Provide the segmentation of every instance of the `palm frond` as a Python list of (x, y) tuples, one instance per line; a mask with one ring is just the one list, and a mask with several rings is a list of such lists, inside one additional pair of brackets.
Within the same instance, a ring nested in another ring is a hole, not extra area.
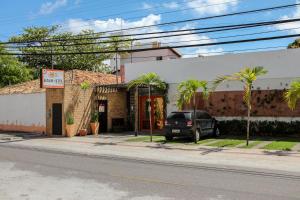
[(209, 90), (207, 81), (203, 81), (195, 80), (191, 79), (191, 80), (184, 81), (179, 84), (177, 88), (178, 93), (177, 98), (177, 106), (180, 110), (182, 108), (185, 103), (190, 103), (192, 99), (198, 90), (201, 90), (203, 97), (204, 100), (206, 100), (209, 98), (210, 92)]
[(240, 76), (239, 78), (238, 74), (232, 74), (234, 75), (229, 75), (221, 76), (217, 77), (213, 82), (212, 92), (213, 91), (215, 91), (217, 87), (221, 84), (226, 81), (230, 81), (234, 80), (237, 81), (235, 80), (240, 80)]
[(133, 80), (128, 83), (127, 88), (130, 89), (135, 87), (139, 87), (143, 86), (147, 87), (151, 86), (155, 88), (165, 90), (166, 88), (166, 83), (162, 81), (160, 77), (155, 73), (151, 72), (151, 73), (144, 74), (137, 78)]
[(265, 68), (261, 66), (256, 66), (258, 67), (254, 67), (252, 70), (252, 73), (256, 75), (257, 76), (261, 76), (267, 74), (268, 72)]
[(293, 110), (296, 108), (298, 100), (300, 99), (300, 80), (296, 81), (293, 81), (291, 84), (290, 88), (285, 92), (284, 97), (285, 101), (287, 102), (290, 109)]

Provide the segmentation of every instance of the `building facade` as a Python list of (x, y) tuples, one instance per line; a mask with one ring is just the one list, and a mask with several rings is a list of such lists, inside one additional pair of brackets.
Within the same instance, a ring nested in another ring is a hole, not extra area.
[[(298, 67), (298, 58), (300, 54), (300, 49), (290, 49), (285, 50), (237, 54), (231, 54), (205, 57), (189, 58), (174, 60), (167, 60), (159, 62), (154, 61), (149, 62), (125, 64), (125, 77), (126, 83), (145, 73), (154, 72), (169, 84), (167, 110), (168, 113), (177, 110), (176, 104), (177, 96), (177, 87), (180, 82), (190, 79), (207, 80), (211, 86), (214, 79), (222, 75), (229, 75), (239, 71), (245, 67), (263, 66), (269, 72), (264, 76), (260, 77), (253, 86), (253, 93), (252, 100), (254, 105), (252, 114), (256, 119), (265, 120), (295, 120), (300, 118), (300, 106), (297, 107), (295, 111), (290, 111), (283, 99), (283, 93), (289, 86), (292, 81), (300, 77), (300, 67)], [(198, 109), (206, 109), (213, 115), (223, 119), (230, 119), (234, 118), (239, 119), (246, 116), (246, 106), (243, 101), (243, 86), (240, 82), (232, 81), (220, 85), (215, 92), (213, 92), (207, 104), (200, 98), (201, 94), (199, 90), (197, 101), (197, 105)], [(189, 108), (188, 104), (185, 108)]]

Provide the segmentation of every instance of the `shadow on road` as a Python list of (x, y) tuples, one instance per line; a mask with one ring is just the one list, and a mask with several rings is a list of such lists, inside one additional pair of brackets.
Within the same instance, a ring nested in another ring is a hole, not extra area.
[[(10, 143), (19, 142), (27, 140), (39, 139), (44, 138), (49, 138), (49, 137), (42, 134), (37, 133), (33, 133), (15, 132), (0, 132), (0, 144), (3, 143)], [(62, 138), (59, 136), (57, 136), (57, 138)], [(56, 137), (52, 137), (50, 138), (54, 138)]]

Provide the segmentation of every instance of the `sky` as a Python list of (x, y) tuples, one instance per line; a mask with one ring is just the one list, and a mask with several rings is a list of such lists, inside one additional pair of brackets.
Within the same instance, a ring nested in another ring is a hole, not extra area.
[[(210, 16), (242, 11), (295, 3), (299, 0), (187, 0), (82, 0), (1, 0), (0, 13), (0, 41), (7, 41), (9, 37), (22, 33), (23, 28), (34, 26), (42, 26), (61, 25), (61, 31), (67, 31), (78, 33), (85, 29), (92, 29), (98, 32), (121, 29), (124, 28), (151, 25), (167, 22)], [(247, 29), (205, 34), (198, 34), (176, 37), (164, 38), (159, 41), (166, 45), (184, 45), (215, 42), (240, 39), (262, 37), (300, 33), (300, 22), (281, 25)], [(178, 24), (170, 26), (156, 26), (145, 29), (141, 29), (124, 32), (125, 34), (154, 32), (159, 31), (175, 30), (233, 24), (246, 23), (295, 18), (300, 18), (300, 6), (292, 8), (262, 13), (228, 17)], [(265, 50), (270, 47), (279, 48), (283, 48), (295, 39), (293, 38), (280, 40), (213, 46), (208, 47), (184, 48), (178, 50), (186, 57), (191, 57), (199, 54), (204, 55), (212, 55), (234, 51), (242, 51), (247, 50), (252, 51)], [(257, 32), (258, 34), (243, 36), (237, 36), (244, 34), (252, 34)]]

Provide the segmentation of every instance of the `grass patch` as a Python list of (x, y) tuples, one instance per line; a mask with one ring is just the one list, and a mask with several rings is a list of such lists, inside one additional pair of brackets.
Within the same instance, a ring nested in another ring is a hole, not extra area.
[(245, 143), (245, 145), (240, 147), (241, 148), (250, 149), (254, 147), (263, 142), (264, 141), (254, 141), (250, 143), (249, 143), (248, 147)]
[[(197, 142), (199, 143), (195, 144), (190, 138), (174, 138), (174, 139), (170, 141), (166, 141), (164, 136), (153, 136), (153, 142), (163, 143), (174, 144), (180, 144), (195, 145), (199, 145), (207, 143), (214, 141), (218, 141), (215, 139), (204, 139)], [(150, 142), (150, 136), (140, 136), (136, 137), (133, 137), (126, 140), (128, 142)]]
[[(150, 142), (150, 136), (136, 136), (138, 137), (134, 137), (126, 140), (128, 142)], [(163, 136), (154, 136), (152, 137), (153, 141), (154, 142), (165, 142), (165, 137)]]
[(232, 139), (222, 139), (214, 143), (208, 145), (208, 146), (219, 147), (234, 147), (240, 144), (244, 143), (244, 140)]
[[(206, 139), (198, 141), (196, 145), (200, 145), (204, 144), (205, 145), (207, 143), (215, 141), (219, 141), (216, 139)], [(194, 142), (193, 144), (195, 144)]]
[(293, 147), (297, 144), (297, 142), (287, 141), (275, 141), (263, 147), (263, 149), (272, 150), (276, 150), (291, 151)]

